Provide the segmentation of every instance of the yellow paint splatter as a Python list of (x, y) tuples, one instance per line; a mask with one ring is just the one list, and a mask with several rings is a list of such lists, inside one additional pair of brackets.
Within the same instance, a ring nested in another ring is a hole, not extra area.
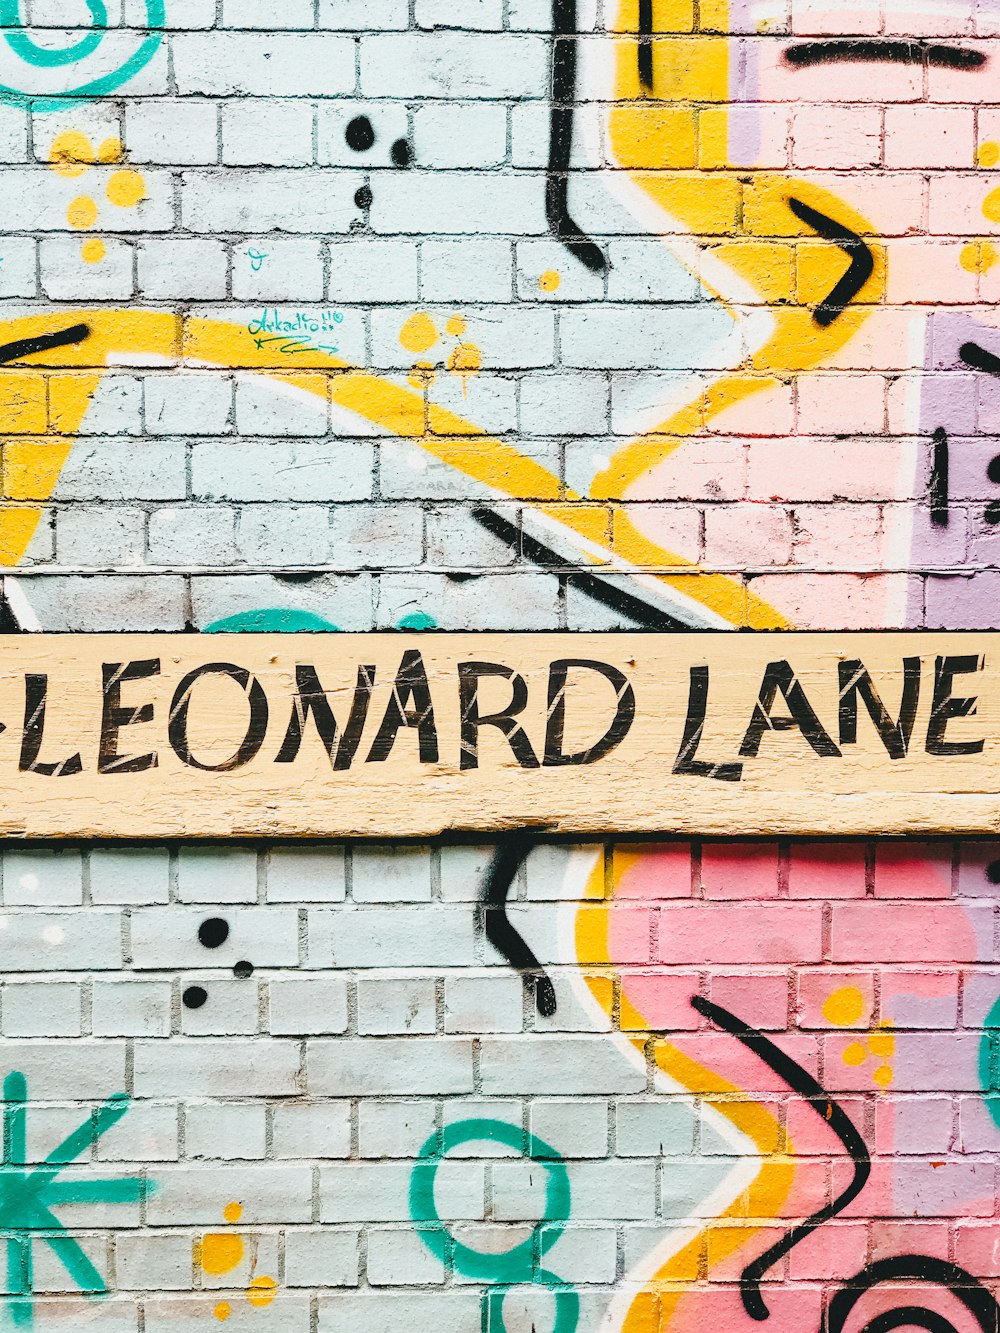
[(822, 1007), (822, 1012), (828, 1021), (838, 1026), (849, 1026), (859, 1021), (863, 1015), (865, 1002), (863, 994), (860, 989), (854, 986), (844, 986), (832, 992), (827, 998)]
[(75, 178), (85, 173), (95, 160), (94, 150), (90, 141), (81, 131), (66, 131), (54, 140), (50, 152), (50, 163), (54, 171), (62, 177)]
[(842, 1053), (842, 1060), (846, 1065), (854, 1067), (862, 1065), (867, 1058), (867, 1050), (859, 1043), (855, 1042), (848, 1045)]
[(453, 373), (463, 375), (477, 374), (481, 368), (482, 362), (482, 353), (478, 346), (472, 343), (462, 343), (451, 352), (448, 361), (449, 370)]
[(230, 1223), (236, 1223), (241, 1219), (243, 1211), (242, 1205), (238, 1202), (233, 1201), (226, 1205), (223, 1215), (225, 1220)]
[(399, 337), (400, 344), (408, 351), (417, 354), (425, 352), (434, 345), (438, 337), (437, 330), (430, 315), (425, 312), (418, 312), (408, 319), (400, 332)]
[(882, 1059), (886, 1059), (895, 1053), (895, 1038), (891, 1031), (883, 1031), (870, 1033), (868, 1040), (868, 1048), (872, 1055)]
[(984, 201), (982, 210), (985, 217), (992, 222), (1000, 222), (1000, 189), (996, 189), (989, 194)]
[(556, 292), (561, 284), (561, 276), (556, 270), (548, 270), (541, 275), (538, 280), (538, 286), (540, 290), (546, 293)]
[(217, 1304), (214, 1309), (214, 1316), (221, 1322), (226, 1321), (230, 1316), (232, 1312), (231, 1306), (228, 1302), (222, 1301)]
[(126, 208), (134, 207), (146, 197), (145, 182), (141, 173), (131, 169), (113, 172), (108, 182), (106, 192), (108, 200), (117, 207)]
[(437, 373), (433, 365), (428, 362), (421, 361), (414, 365), (408, 378), (409, 385), (417, 391), (422, 391), (433, 386), (437, 377)]
[(993, 141), (988, 141), (979, 146), (976, 157), (977, 165), (984, 167), (992, 167), (1000, 161), (1000, 145)]
[(94, 225), (98, 216), (98, 208), (96, 202), (88, 196), (78, 196), (69, 205), (66, 215), (68, 223), (73, 227), (79, 229), (85, 229)]
[(260, 1276), (252, 1279), (247, 1292), (247, 1300), (256, 1307), (263, 1307), (271, 1303), (275, 1298), (277, 1287), (276, 1281), (268, 1276)]
[(460, 337), (465, 333), (467, 326), (467, 321), (462, 315), (454, 315), (449, 318), (446, 324), (446, 330), (449, 335), (456, 337)]
[(106, 257), (106, 247), (104, 242), (98, 238), (88, 238), (81, 247), (81, 256), (84, 262), (90, 264), (100, 263)]
[(893, 1071), (887, 1064), (879, 1067), (873, 1072), (872, 1077), (874, 1082), (883, 1088), (889, 1086), (893, 1080)]
[(124, 156), (124, 149), (120, 140), (115, 136), (104, 140), (99, 147), (97, 157), (102, 164), (112, 164), (121, 161)]
[(207, 1274), (220, 1275), (232, 1271), (241, 1261), (244, 1254), (244, 1246), (242, 1238), (236, 1233), (211, 1233), (204, 1236), (201, 1251), (201, 1266)]
[(996, 247), (987, 241), (977, 241), (966, 244), (960, 253), (960, 264), (966, 271), (984, 273), (996, 264), (998, 257)]

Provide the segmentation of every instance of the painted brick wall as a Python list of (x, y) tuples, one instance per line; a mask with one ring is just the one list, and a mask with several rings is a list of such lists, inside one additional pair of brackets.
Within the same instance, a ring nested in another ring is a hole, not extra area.
[[(997, 14), (981, 0), (793, 0), (1, 0), (0, 5), (0, 556), (5, 630), (810, 628), (987, 627), (997, 608), (1000, 149)], [(537, 847), (9, 847), (0, 854), (0, 1075), (4, 1080), (0, 1325), (132, 1333), (230, 1328), (260, 1333), (369, 1333), (405, 1322), (420, 1333), (705, 1333), (709, 1330), (997, 1330), (1000, 972), (995, 900), (1000, 846), (888, 843)]]

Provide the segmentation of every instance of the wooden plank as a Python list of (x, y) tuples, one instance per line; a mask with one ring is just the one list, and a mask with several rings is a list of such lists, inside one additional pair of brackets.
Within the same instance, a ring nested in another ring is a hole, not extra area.
[(396, 838), (528, 827), (555, 833), (812, 834), (996, 833), (1000, 826), (1000, 633), (742, 634), (439, 634), (5, 636), (0, 641), (0, 827), (8, 836), (132, 838), (254, 836)]

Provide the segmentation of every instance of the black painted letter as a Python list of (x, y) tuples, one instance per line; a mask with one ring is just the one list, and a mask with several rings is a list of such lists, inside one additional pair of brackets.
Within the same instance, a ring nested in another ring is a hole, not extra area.
[(36, 773), (46, 776), (68, 776), (80, 773), (83, 767), (81, 755), (77, 753), (65, 760), (58, 762), (43, 762), (38, 759), (43, 739), (46, 709), (48, 676), (44, 674), (26, 674), (25, 679), (25, 707), (19, 770)]
[(315, 719), (316, 727), (333, 769), (339, 771), (349, 770), (359, 744), (369, 708), (376, 670), (374, 665), (359, 665), (351, 710), (339, 746), (337, 723), (327, 696), (314, 666), (310, 664), (298, 664), (296, 668), (296, 693), (286, 734), (275, 763), (293, 763), (298, 754), (302, 743), (305, 724), (311, 712)]
[(919, 657), (909, 657), (904, 660), (903, 688), (898, 719), (894, 721), (888, 713), (873, 683), (868, 671), (858, 659), (839, 662), (839, 739), (841, 745), (857, 743), (858, 697), (863, 701), (890, 758), (894, 760), (905, 758), (912, 734), (920, 693), (921, 661)]
[[(171, 702), (168, 736), (171, 745), (180, 760), (188, 766), (204, 771), (213, 772), (231, 771), (246, 765), (258, 754), (265, 740), (269, 713), (266, 695), (258, 680), (245, 669), (228, 663), (210, 663), (190, 671), (179, 684)], [(227, 759), (217, 764), (204, 764), (191, 754), (188, 735), (188, 711), (193, 690), (198, 681), (207, 675), (222, 675), (236, 682), (248, 697), (250, 711), (245, 736), (236, 752)]]
[[(551, 663), (549, 671), (547, 722), (543, 766), (561, 766), (591, 764), (604, 757), (619, 745), (629, 733), (635, 717), (635, 696), (633, 688), (625, 674), (609, 664), (589, 659), (561, 659)], [(567, 676), (570, 669), (581, 669), (595, 672), (604, 677), (613, 687), (616, 695), (617, 710), (614, 718), (603, 735), (586, 749), (572, 754), (563, 753), (563, 742), (565, 725)]]
[(135, 773), (158, 767), (158, 755), (154, 752), (133, 756), (121, 756), (118, 751), (119, 732), (121, 728), (140, 723), (147, 723), (153, 720), (154, 708), (152, 703), (122, 707), (121, 702), (121, 688), (124, 683), (147, 679), (160, 674), (161, 664), (159, 658), (121, 663), (103, 663), (103, 696), (102, 719), (98, 766), (99, 773)]
[[(765, 732), (798, 729), (817, 755), (821, 757), (841, 757), (841, 753), (818, 718), (787, 659), (767, 663), (757, 702), (739, 751), (742, 757), (754, 757), (758, 755), (762, 737)], [(779, 690), (790, 714), (785, 717), (773, 717), (771, 712)]]
[(673, 767), (672, 773), (710, 778), (722, 781), (740, 782), (744, 765), (738, 762), (714, 763), (696, 758), (703, 734), (707, 710), (710, 678), (708, 665), (699, 665), (690, 668), (689, 698), (682, 739)]
[(400, 728), (415, 728), (418, 734), (420, 762), (425, 763), (438, 763), (439, 748), (431, 696), (422, 656), (418, 650), (407, 650), (404, 654), (392, 688), (392, 693), (382, 722), (366, 762), (383, 762), (388, 759)]
[(936, 756), (980, 754), (984, 748), (984, 739), (958, 742), (945, 740), (945, 730), (950, 719), (976, 715), (978, 696), (954, 697), (952, 691), (955, 675), (975, 673), (984, 667), (984, 658), (971, 655), (936, 657), (932, 708), (927, 731), (926, 752)]
[[(524, 677), (502, 664), (487, 662), (458, 663), (461, 725), (460, 756), (460, 770), (478, 769), (478, 734), (480, 726), (494, 726), (505, 736), (521, 768), (534, 769), (540, 766), (526, 732), (513, 718), (523, 712), (528, 700), (528, 690)], [(507, 680), (512, 682), (512, 695), (509, 705), (497, 712), (481, 715), (479, 711), (478, 682), (484, 677), (493, 677)]]

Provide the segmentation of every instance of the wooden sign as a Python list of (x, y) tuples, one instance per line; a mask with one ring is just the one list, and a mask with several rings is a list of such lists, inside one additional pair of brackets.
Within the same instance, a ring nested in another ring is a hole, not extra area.
[(556, 833), (813, 834), (991, 833), (1000, 830), (1000, 633), (746, 634), (637, 634), (429, 634), (4, 636), (0, 642), (0, 827), (8, 836), (133, 838), (249, 836), (398, 838), (525, 828)]

